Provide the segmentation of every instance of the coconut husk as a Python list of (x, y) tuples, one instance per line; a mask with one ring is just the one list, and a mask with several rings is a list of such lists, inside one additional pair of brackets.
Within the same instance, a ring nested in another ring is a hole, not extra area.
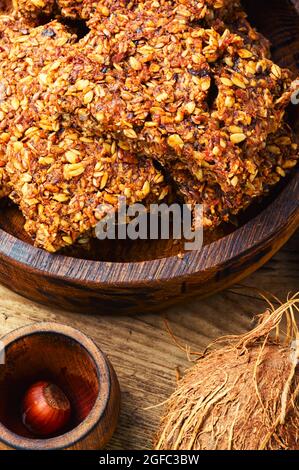
[(240, 336), (226, 336), (215, 341), (199, 358), (196, 363), (178, 383), (177, 389), (166, 403), (166, 410), (156, 437), (154, 446), (156, 450), (232, 450), (299, 449), (299, 370), (297, 366), (299, 358), (299, 337), (296, 319), (299, 309), (299, 299), (298, 294), (276, 309), (272, 306), (259, 318), (257, 326), (250, 332)]

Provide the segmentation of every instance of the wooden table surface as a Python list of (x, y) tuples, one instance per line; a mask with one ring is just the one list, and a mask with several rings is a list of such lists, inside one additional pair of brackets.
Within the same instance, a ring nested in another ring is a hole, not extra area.
[(265, 303), (259, 298), (258, 293), (253, 287), (271, 292), (282, 299), (286, 298), (288, 292), (299, 292), (299, 231), (284, 248), (265, 266), (243, 282), (242, 286), (235, 286), (229, 290), (204, 300), (196, 299), (158, 314), (140, 314), (129, 317), (88, 316), (47, 308), (30, 302), (0, 286), (0, 336), (18, 327), (37, 321), (56, 321), (65, 323), (78, 328), (92, 337), (95, 341), (109, 356), (119, 377), (122, 391), (122, 410), (118, 429), (109, 445), (109, 449), (150, 449), (152, 437), (159, 421), (161, 407), (147, 408), (162, 403), (174, 389), (178, 370), (182, 373), (186, 367), (190, 366), (186, 353), (177, 346), (165, 326), (165, 318), (179, 342), (195, 351), (201, 350), (213, 339), (223, 334), (240, 333), (249, 329), (253, 316), (264, 309)]

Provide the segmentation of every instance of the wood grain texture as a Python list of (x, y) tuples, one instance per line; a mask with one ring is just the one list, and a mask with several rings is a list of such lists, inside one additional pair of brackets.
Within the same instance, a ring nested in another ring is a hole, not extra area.
[[(5, 348), (5, 364), (0, 366), (0, 450), (16, 449), (29, 450), (56, 450), (60, 449), (73, 450), (95, 450), (105, 447), (115, 430), (118, 419), (120, 406), (120, 394), (118, 381), (115, 373), (107, 358), (88, 337), (76, 329), (53, 322), (39, 322), (14, 330), (2, 338), (2, 343)], [(42, 380), (57, 385), (64, 391), (71, 404), (71, 417), (65, 428), (61, 432), (40, 440), (24, 426), (22, 418), (21, 407), (22, 401), (28, 389), (35, 383)]]
[(182, 373), (190, 364), (185, 353), (176, 346), (165, 328), (164, 319), (168, 320), (169, 325), (180, 344), (189, 346), (192, 351), (201, 350), (219, 335), (245, 332), (251, 327), (253, 316), (261, 312), (265, 307), (265, 303), (259, 297), (257, 289), (267, 291), (285, 299), (288, 293), (299, 291), (299, 231), (273, 259), (246, 280), (246, 287), (235, 286), (224, 292), (214, 295), (207, 299), (195, 299), (157, 314), (144, 314), (141, 309), (135, 316), (116, 315), (112, 317), (108, 315), (99, 316), (85, 315), (44, 307), (24, 299), (4, 287), (0, 287), (0, 336), (34, 321), (59, 321), (80, 329), (92, 337), (102, 350), (107, 353), (118, 375), (122, 392), (122, 403), (121, 416), (118, 428), (109, 445), (108, 449), (139, 449), (150, 448), (152, 437), (157, 427), (161, 411), (159, 407), (144, 409), (162, 403), (174, 389), (176, 380), (176, 372), (177, 366)]
[[(207, 240), (202, 250), (186, 253), (178, 257), (178, 245), (174, 243), (151, 242), (145, 243), (120, 242), (98, 243), (96, 254), (79, 252), (52, 255), (32, 246), (22, 228), (22, 219), (19, 213), (10, 207), (2, 207), (0, 219), (0, 282), (26, 297), (47, 305), (79, 312), (108, 314), (113, 313), (133, 314), (141, 311), (154, 311), (185, 300), (195, 295), (206, 296), (223, 289), (249, 275), (273, 256), (294, 232), (299, 225), (299, 171), (295, 170), (291, 178), (273, 193), (261, 206), (257, 204), (239, 219), (239, 228), (218, 233), (215, 240)], [(253, 20), (272, 42), (274, 58), (281, 64), (290, 66), (296, 74), (298, 69), (299, 23), (296, 11), (288, 0), (272, 0), (270, 9), (268, 0), (243, 0)], [(299, 122), (298, 107), (294, 106), (289, 117), (299, 137)]]

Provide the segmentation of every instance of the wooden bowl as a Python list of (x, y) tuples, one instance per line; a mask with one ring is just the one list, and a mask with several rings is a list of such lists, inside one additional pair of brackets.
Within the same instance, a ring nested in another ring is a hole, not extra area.
[[(0, 450), (18, 449), (45, 450), (63, 449), (80, 450), (91, 450), (103, 448), (112, 436), (118, 420), (120, 404), (120, 393), (118, 381), (115, 373), (107, 358), (90, 339), (79, 331), (65, 325), (43, 322), (27, 326), (16, 330), (1, 339), (5, 349), (5, 364), (0, 366)], [(70, 422), (61, 434), (44, 439), (37, 438), (30, 433), (22, 423), (21, 404), (25, 393), (31, 385), (42, 380), (49, 381), (59, 386), (70, 400), (72, 411)]]
[[(267, 261), (288, 239), (295, 231), (299, 224), (299, 173), (296, 169), (290, 177), (277, 188), (261, 203), (257, 203), (238, 219), (238, 228), (231, 226), (223, 227), (211, 237), (206, 236), (204, 249), (180, 255), (183, 246), (172, 241), (95, 241), (91, 250), (73, 249), (60, 254), (52, 255), (32, 246), (23, 229), (23, 218), (15, 207), (7, 205), (2, 208), (0, 219), (0, 282), (17, 292), (33, 300), (50, 305), (80, 312), (97, 313), (124, 313), (129, 314), (160, 309), (193, 295), (208, 295), (225, 288), (247, 276)], [(252, 22), (272, 41), (274, 58), (280, 65), (290, 67), (296, 77), (299, 67), (299, 18), (294, 7), (286, 0), (244, 0)], [(290, 122), (299, 136), (299, 113), (294, 105), (290, 111)]]

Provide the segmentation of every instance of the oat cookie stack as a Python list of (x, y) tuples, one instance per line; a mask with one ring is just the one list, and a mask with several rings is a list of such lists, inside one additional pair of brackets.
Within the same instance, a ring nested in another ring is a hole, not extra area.
[[(96, 2), (89, 0), (73, 1), (15, 0), (13, 12), (0, 16), (0, 195), (9, 197), (18, 204), (26, 219), (25, 227), (37, 245), (53, 252), (72, 244), (94, 227), (104, 214), (97, 208), (106, 201), (117, 209), (118, 196), (125, 195), (128, 202), (160, 201), (173, 191), (179, 199), (192, 205), (204, 203), (204, 227), (212, 229), (247, 207), (255, 198), (264, 194), (297, 163), (297, 145), (284, 116), (293, 91), (291, 74), (271, 61), (268, 41), (251, 27), (237, 0), (124, 0)], [(83, 38), (79, 33), (84, 21), (89, 30)]]

